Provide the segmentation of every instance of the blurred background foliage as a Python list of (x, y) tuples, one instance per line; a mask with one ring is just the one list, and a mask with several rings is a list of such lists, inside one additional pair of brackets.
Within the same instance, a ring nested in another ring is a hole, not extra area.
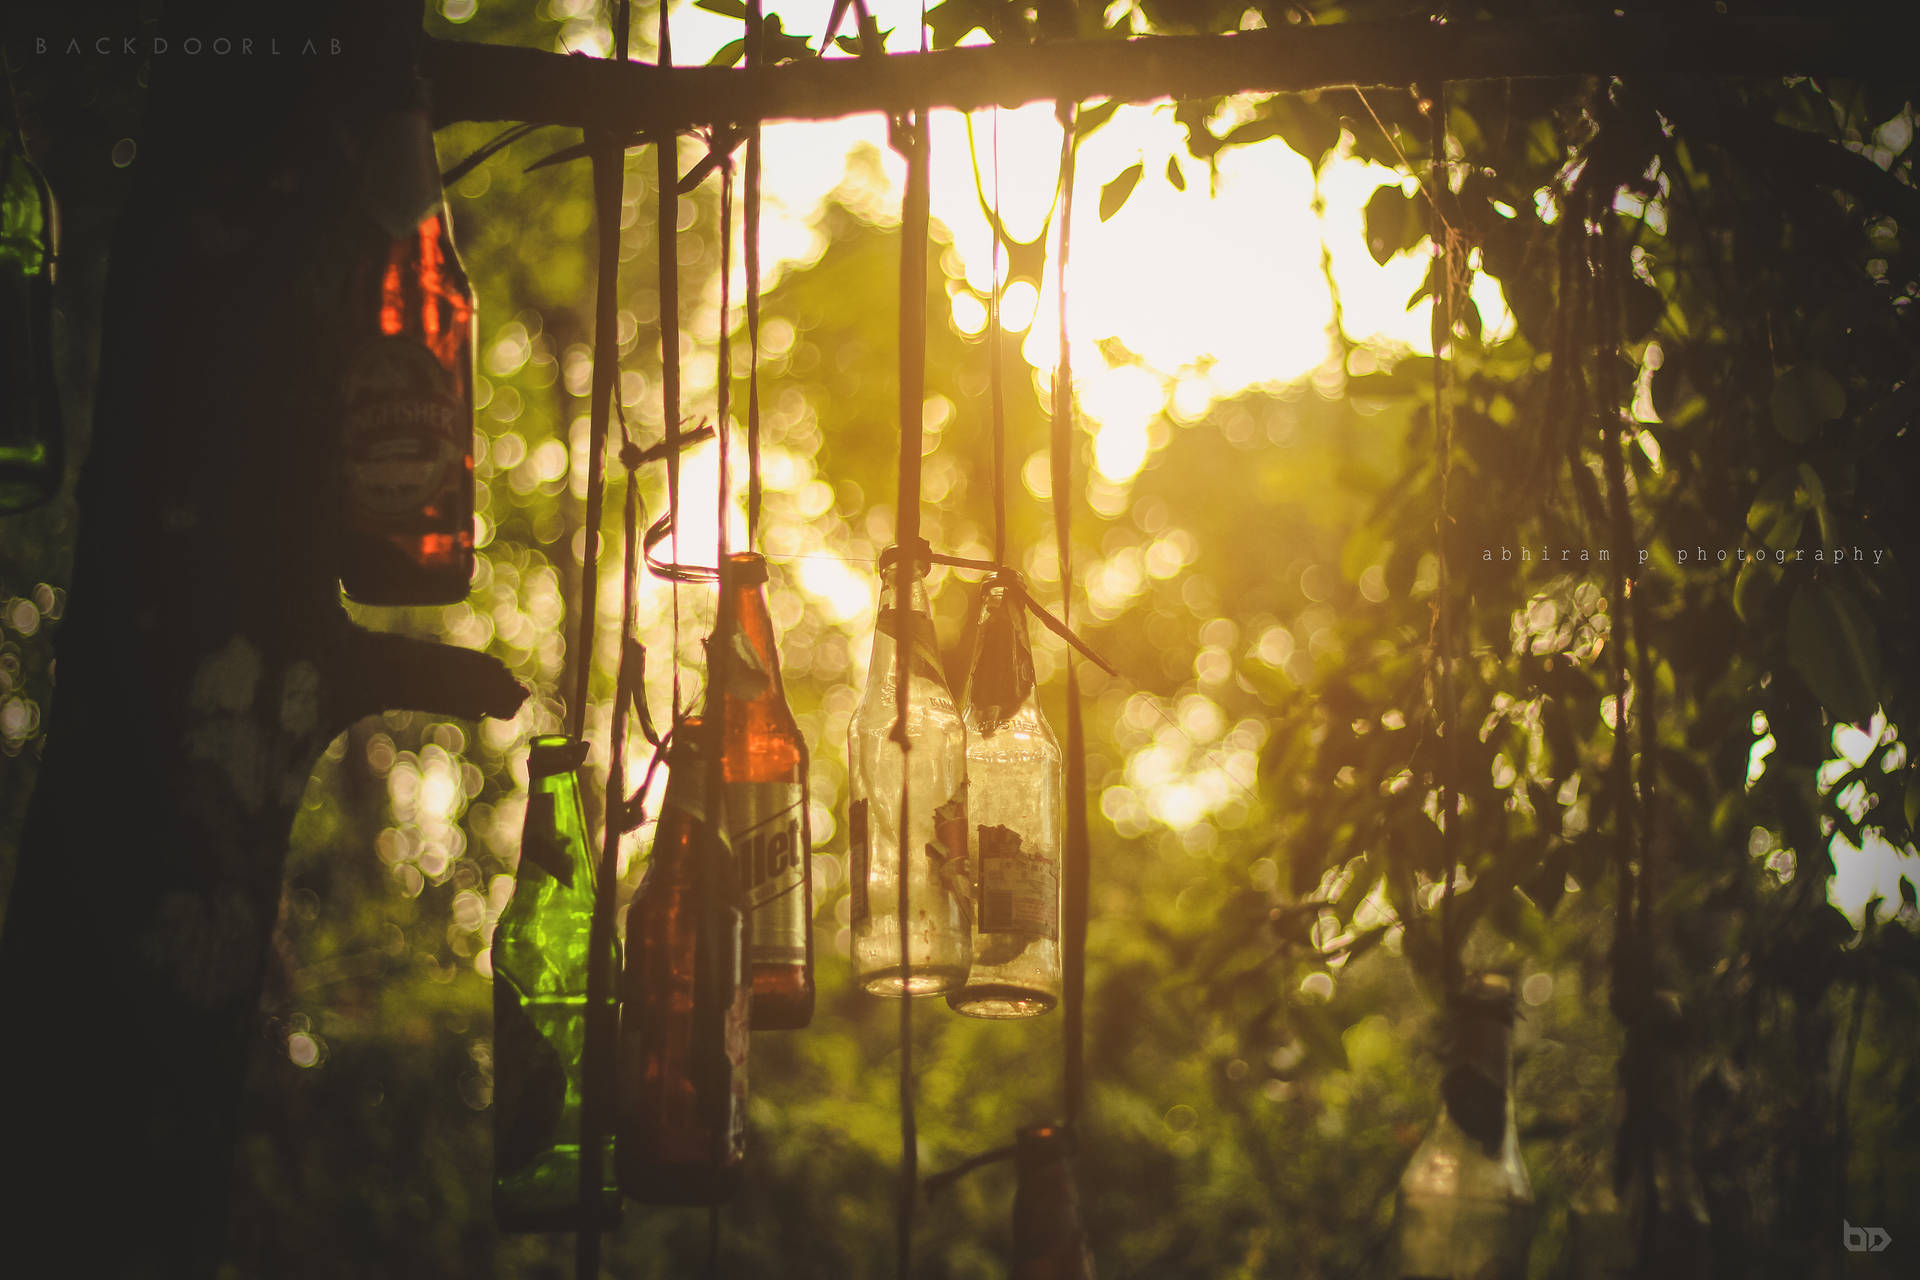
[[(1169, 392), (1136, 475), (1111, 481), (1076, 447), (1074, 616), (1127, 679), (1085, 669), (1095, 853), (1087, 999), (1091, 1093), (1080, 1179), (1091, 1238), (1110, 1277), (1380, 1275), (1394, 1180), (1437, 1108), (1430, 1012), (1448, 951), (1517, 980), (1519, 1131), (1539, 1202), (1533, 1275), (1560, 1275), (1568, 1207), (1605, 1180), (1616, 1132), (1621, 989), (1662, 989), (1685, 1010), (1694, 1147), (1723, 1277), (1841, 1275), (1840, 1218), (1909, 1238), (1920, 1225), (1914, 888), (1905, 874), (1920, 797), (1898, 728), (1914, 721), (1916, 294), (1914, 106), (1910, 85), (1652, 78), (1452, 85), (1446, 94), (1450, 189), (1438, 199), (1459, 261), (1499, 281), (1512, 317), (1496, 328), (1465, 302), (1450, 347), (1454, 411), (1444, 538), (1457, 607), (1451, 736), (1440, 736), (1431, 683), (1439, 489), (1430, 358), (1348, 334), (1336, 319), (1312, 376), (1195, 406)], [(482, 557), (470, 599), (441, 610), (359, 611), (362, 623), (434, 634), (499, 655), (536, 694), (513, 722), (460, 723), (395, 712), (357, 724), (325, 753), (296, 826), (235, 1183), (231, 1275), (563, 1275), (567, 1239), (497, 1236), (488, 1220), (491, 1072), (487, 947), (516, 865), (527, 737), (557, 728), (582, 555), (592, 262), (587, 167), (525, 168), (571, 140), (542, 130), (494, 155), (449, 192), (480, 307), (477, 472)], [(896, 1148), (894, 1009), (847, 989), (843, 735), (866, 672), (874, 557), (892, 536), (897, 217), (869, 151), (818, 209), (812, 253), (771, 273), (761, 329), (770, 590), (790, 696), (812, 750), (820, 1004), (808, 1031), (755, 1038), (748, 1192), (724, 1211), (721, 1274), (800, 1277), (889, 1275)], [(1057, 1112), (1060, 1019), (978, 1024), (916, 1009), (921, 1169), (941, 1169)], [(937, 225), (929, 297), (925, 531), (940, 550), (990, 555), (987, 350), (964, 299), (982, 300)], [(53, 689), (50, 637), (63, 611), (70, 509), (10, 520), (0, 558), (0, 840), (17, 831)], [(1315, 168), (1350, 156), (1425, 173), (1428, 119), (1412, 94), (1336, 92), (1174, 104), (1195, 162), (1277, 137)], [(945, 3), (929, 14), (936, 42), (1196, 31), (1405, 16), (1401, 4)], [(621, 402), (638, 439), (660, 431), (654, 162), (630, 155), (622, 223)], [(716, 343), (748, 365), (738, 309), (722, 335), (717, 184), (679, 202), (687, 417), (713, 419)], [(1042, 387), (1012, 334), (1006, 342), (1013, 546), (1044, 599), (1058, 601)], [(962, 1179), (920, 1215), (920, 1274), (958, 1279), (1004, 1275), (1011, 1172), (996, 1166)], [(435, 33), (548, 48), (605, 49), (608, 16), (588, 0), (443, 0)], [(654, 710), (697, 699), (710, 598), (645, 577), (640, 604)], [(705, 1215), (629, 1206), (608, 1270), (634, 1278), (693, 1274), (705, 1264)], [(1619, 827), (1626, 807), (1653, 823), (1652, 934), (1625, 959), (1617, 950)], [(1385, 184), (1354, 228), (1378, 262), (1428, 253), (1432, 211), (1411, 183)], [(952, 671), (963, 673), (972, 583), (943, 568), (929, 580)], [(1445, 935), (1436, 771), (1454, 769), (1461, 870)], [(1619, 655), (1647, 787), (1630, 801), (1615, 773)], [(589, 777), (600, 784), (617, 635), (601, 627)], [(1895, 871), (1843, 910), (1835, 874), (1869, 849)], [(615, 468), (599, 597), (610, 623), (620, 594)], [(689, 457), (686, 501), (712, 507), (711, 451)], [(1057, 726), (1063, 646), (1035, 635)], [(490, 130), (458, 125), (438, 139), (446, 165), (482, 143)], [(625, 851), (622, 904), (639, 879), (650, 826)], [(635, 477), (650, 517), (667, 503), (657, 468)], [(1122, 202), (1141, 174), (1089, 175)], [(636, 14), (636, 53), (648, 57), (652, 12)], [(66, 361), (81, 396), (87, 356)]]

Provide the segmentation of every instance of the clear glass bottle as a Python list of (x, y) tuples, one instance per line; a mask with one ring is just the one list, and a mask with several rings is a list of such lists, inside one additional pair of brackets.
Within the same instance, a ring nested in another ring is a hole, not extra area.
[(814, 1003), (810, 827), (808, 819), (809, 754), (785, 697), (772, 623), (765, 596), (766, 562), (758, 553), (730, 554), (727, 579), (733, 628), (725, 686), (720, 695), (724, 725), (722, 762), (728, 829), (748, 911), (748, 960), (752, 977), (751, 1023), (755, 1030), (798, 1029), (809, 1023)]
[[(965, 729), (944, 675), (922, 578), (931, 559), (923, 539), (908, 557), (891, 547), (881, 559), (882, 586), (867, 688), (849, 728), (849, 821), (852, 957), (856, 983), (871, 994), (893, 996), (941, 994), (965, 982), (971, 961), (972, 879), (969, 871)], [(903, 573), (909, 590), (908, 753), (890, 738), (899, 704), (896, 682), (896, 603)], [(910, 900), (906, 971), (903, 975), (898, 896), (903, 860)], [(900, 807), (903, 777), (910, 788), (909, 828), (902, 839)]]
[(739, 1187), (745, 1150), (750, 986), (744, 967), (745, 926), (727, 847), (710, 821), (703, 719), (691, 716), (674, 730), (667, 788), (646, 873), (628, 909), (616, 1077), (616, 1159), (619, 1187), (644, 1204), (714, 1205), (730, 1198)]
[(1043, 1125), (1019, 1129), (1016, 1134), (1016, 1189), (1013, 1212), (1011, 1280), (1095, 1280), (1095, 1268), (1079, 1212), (1079, 1203), (1072, 1165), (1073, 1144), (1070, 1132), (1057, 1126)]
[[(498, 920), (491, 946), (494, 999), (495, 1220), (502, 1231), (575, 1230), (581, 1226), (579, 1137), (595, 875), (576, 771), (586, 755), (586, 744), (560, 734), (535, 737), (528, 757), (529, 797), (515, 891)], [(610, 1227), (619, 1221), (619, 1194), (609, 1175), (599, 1202), (599, 1226)], [(609, 1020), (619, 953), (616, 944), (598, 959), (606, 968)], [(613, 1153), (610, 1136), (600, 1167), (610, 1173)]]
[(15, 113), (10, 80), (0, 66), (0, 514), (23, 510), (49, 500), (58, 490), (63, 477), (65, 440), (52, 355), (54, 278), (57, 240), (57, 214), (50, 188), (28, 154), (23, 133)]
[(366, 216), (350, 251), (347, 327), (353, 343), (343, 381), (345, 469), (341, 582), (349, 597), (375, 605), (449, 604), (466, 598), (473, 565), (473, 352), (475, 309), (472, 289), (454, 247), (423, 89), (418, 101), (379, 120), (369, 138), (362, 206)]
[(1519, 1152), (1511, 1080), (1511, 1033), (1515, 1009), (1510, 983), (1502, 975), (1482, 974), (1468, 979), (1447, 1010), (1442, 1112), (1401, 1177), (1396, 1200), (1395, 1231), (1399, 1280), (1525, 1280), (1534, 1196)]
[(976, 914), (971, 967), (965, 985), (948, 995), (949, 1006), (962, 1014), (987, 1018), (1016, 1018), (1041, 1014), (1055, 1007), (1061, 991), (1061, 862), (1065, 803), (1063, 754), (1038, 703), (1023, 591), (1016, 575), (1008, 572), (987, 579), (964, 703), (969, 818), (973, 833), (973, 864), (976, 870)]

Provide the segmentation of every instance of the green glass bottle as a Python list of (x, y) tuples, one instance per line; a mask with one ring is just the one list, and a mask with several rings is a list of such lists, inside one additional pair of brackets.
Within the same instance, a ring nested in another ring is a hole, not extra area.
[(52, 356), (53, 290), (58, 218), (50, 189), (28, 154), (4, 67), (0, 67), (0, 515), (23, 510), (47, 501), (58, 491), (64, 471), (64, 433), (59, 409)]
[[(595, 875), (576, 771), (586, 756), (587, 745), (562, 734), (535, 737), (529, 756), (529, 798), (515, 892), (498, 921), (491, 948), (494, 986), (495, 1221), (502, 1231), (574, 1230), (582, 1228), (579, 1142)], [(601, 1161), (603, 1188), (596, 1227), (612, 1227), (619, 1218), (619, 1194), (613, 1179), (613, 1142), (609, 1131)], [(610, 1027), (619, 952), (614, 942), (598, 960), (604, 966)]]

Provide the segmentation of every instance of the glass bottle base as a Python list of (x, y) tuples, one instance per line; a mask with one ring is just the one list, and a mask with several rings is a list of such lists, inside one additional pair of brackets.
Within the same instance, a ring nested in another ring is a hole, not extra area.
[(1016, 1019), (1041, 1015), (1053, 1009), (1057, 1003), (1056, 993), (1032, 987), (1009, 983), (979, 983), (966, 985), (947, 996), (948, 1003), (955, 1012), (968, 1016), (989, 1019)]
[(887, 997), (940, 995), (963, 986), (967, 976), (967, 969), (954, 966), (918, 966), (910, 969), (903, 984), (899, 968), (896, 963), (888, 968), (862, 973), (856, 981), (868, 994)]

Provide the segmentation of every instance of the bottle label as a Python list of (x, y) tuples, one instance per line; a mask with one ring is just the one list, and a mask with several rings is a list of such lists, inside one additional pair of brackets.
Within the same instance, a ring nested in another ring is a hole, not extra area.
[(458, 506), (447, 492), (456, 486), (467, 447), (462, 433), (472, 428), (452, 375), (418, 342), (398, 336), (377, 339), (360, 347), (346, 377), (347, 498), (350, 511), (377, 525), (437, 503)]
[(973, 884), (967, 849), (967, 791), (964, 781), (960, 788), (935, 810), (933, 838), (925, 847), (936, 881), (958, 906), (966, 927), (971, 930), (974, 915)]
[(745, 903), (752, 913), (749, 928), (750, 958), (757, 963), (804, 963), (807, 926), (803, 880), (807, 870), (806, 790), (799, 781), (767, 783), (733, 783), (727, 787), (728, 821)]
[(980, 874), (980, 933), (1022, 933), (1058, 941), (1058, 866), (1049, 859), (1024, 852), (1019, 834), (1007, 827), (982, 825), (976, 829)]
[(852, 801), (849, 808), (849, 879), (851, 896), (850, 913), (852, 923), (856, 925), (869, 918), (868, 878), (870, 863), (868, 814), (868, 802), (864, 799)]

